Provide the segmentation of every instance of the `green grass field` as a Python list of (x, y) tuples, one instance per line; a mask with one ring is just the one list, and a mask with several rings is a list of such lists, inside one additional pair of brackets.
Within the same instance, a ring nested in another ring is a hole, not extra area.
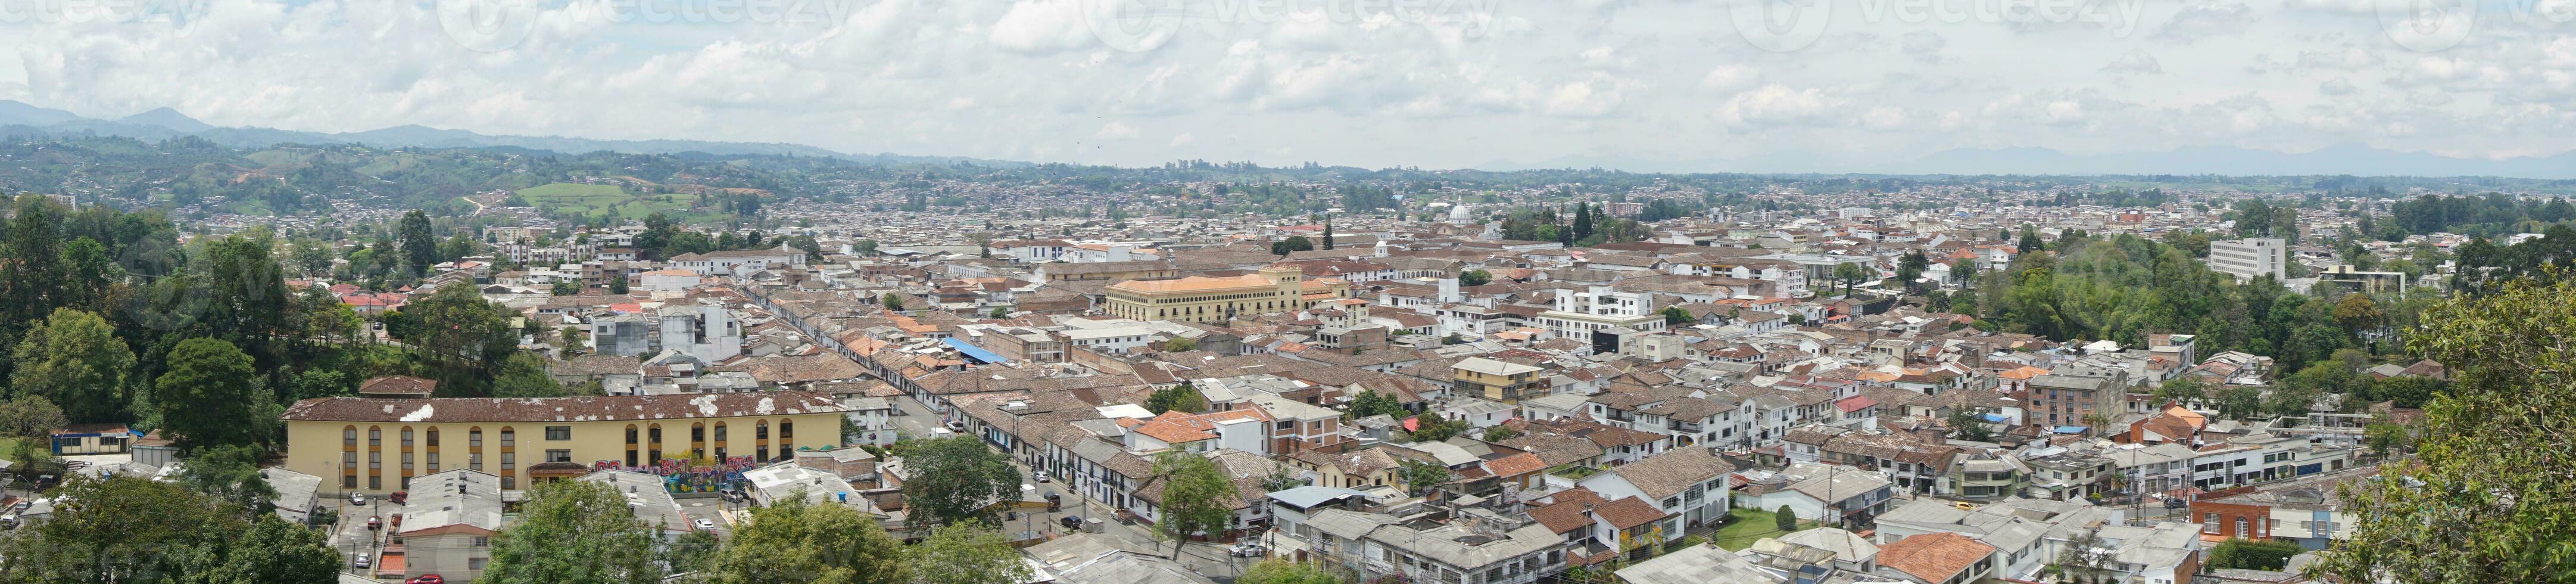
[(696, 199), (692, 195), (670, 194), (649, 195), (630, 193), (619, 186), (569, 183), (555, 183), (515, 191), (519, 196), (536, 208), (594, 216), (612, 212), (617, 220), (641, 219), (656, 211), (668, 211), (677, 218), (684, 220), (700, 219), (700, 215), (712, 217), (712, 213), (690, 213), (689, 209)]
[[(1776, 537), (1785, 533), (1777, 530), (1773, 512), (1755, 509), (1737, 508), (1729, 511), (1735, 521), (1718, 529), (1712, 542), (1723, 548), (1731, 551), (1743, 549), (1764, 538)], [(1801, 521), (1799, 531), (1814, 527), (1813, 522)]]

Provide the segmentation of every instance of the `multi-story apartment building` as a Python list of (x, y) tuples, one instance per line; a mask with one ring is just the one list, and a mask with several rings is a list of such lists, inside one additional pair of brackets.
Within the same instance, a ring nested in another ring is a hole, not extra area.
[(2210, 242), (2209, 256), (2206, 261), (2211, 269), (2235, 276), (2238, 281), (2247, 281), (2267, 274), (2277, 280), (2286, 279), (2287, 255), (2285, 240), (2276, 238), (2251, 238), (2235, 240), (2215, 240)]
[[(2085, 367), (2061, 367), (2046, 374), (2033, 377), (2026, 382), (2030, 410), (2026, 413), (2031, 423), (2060, 427), (2069, 426), (2089, 427), (2097, 422), (2114, 423), (2126, 410), (2126, 396), (2129, 385), (2127, 371), (2120, 369)], [(2088, 416), (2099, 414), (2102, 418), (2088, 421)], [(2094, 429), (2108, 431), (2115, 429), (2106, 427)]]
[(1538, 326), (1546, 331), (1550, 338), (1569, 338), (1590, 344), (1594, 353), (1619, 353), (1624, 336), (1665, 330), (1665, 319), (1651, 305), (1647, 294), (1614, 291), (1606, 286), (1592, 286), (1586, 291), (1560, 290), (1556, 292), (1554, 309), (1541, 312), (1537, 319)]
[[(459, 468), (494, 474), (505, 491), (524, 487), (522, 479), (567, 478), (588, 473), (601, 462), (627, 468), (657, 467), (667, 458), (697, 458), (771, 460), (792, 456), (796, 445), (836, 444), (845, 407), (830, 395), (806, 392), (779, 392), (501, 399), (489, 398), (388, 399), (344, 397), (299, 400), (280, 417), (286, 425), (288, 469), (324, 478), (325, 493), (356, 491), (378, 494), (407, 489), (415, 477)], [(809, 432), (801, 443), (795, 433), (800, 425)]]
[(1507, 404), (1517, 404), (1520, 400), (1543, 397), (1549, 394), (1550, 380), (1545, 368), (1482, 357), (1471, 357), (1452, 364), (1452, 390), (1456, 395), (1475, 396)]

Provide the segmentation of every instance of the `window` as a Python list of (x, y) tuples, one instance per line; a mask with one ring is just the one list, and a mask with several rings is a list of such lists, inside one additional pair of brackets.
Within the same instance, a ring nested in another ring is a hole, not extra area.
[(401, 456), (402, 469), (407, 470), (413, 469), (413, 454), (409, 452), (403, 452)]
[(727, 427), (721, 423), (714, 426), (714, 440), (721, 442), (727, 440)]
[(381, 446), (381, 433), (379, 429), (371, 428), (368, 433), (369, 437), (368, 442), (369, 446)]
[(343, 464), (344, 468), (356, 469), (357, 463), (356, 452), (352, 451), (343, 452), (344, 456)]
[(479, 557), (468, 558), (467, 567), (468, 571), (477, 571), (484, 570), (489, 558)]
[(469, 453), (469, 470), (481, 471), (483, 468), (482, 458), (480, 453)]
[(426, 446), (431, 447), (437, 447), (440, 445), (439, 440), (439, 431), (433, 428), (426, 431)]
[(545, 462), (571, 462), (571, 450), (567, 449), (552, 449), (545, 452)]
[(355, 446), (357, 442), (356, 433), (356, 429), (347, 427), (344, 431), (344, 446)]
[(483, 445), (483, 434), (479, 429), (469, 430), (469, 447), (480, 449)]
[(381, 489), (381, 477), (377, 476), (370, 476), (367, 481), (369, 490), (374, 490)]
[(546, 440), (555, 441), (570, 440), (571, 426), (549, 426), (544, 429)]
[(638, 431), (635, 427), (630, 427), (625, 430), (625, 442), (628, 444), (636, 444), (638, 439)]
[(2242, 538), (2249, 537), (2249, 522), (2245, 517), (2240, 517), (2235, 520), (2235, 537)]
[(649, 430), (649, 441), (656, 444), (660, 443), (662, 440), (662, 436), (661, 427), (655, 426)]
[(507, 471), (515, 469), (515, 453), (505, 452), (501, 454), (501, 470)]
[(407, 428), (401, 431), (400, 445), (404, 447), (409, 447), (413, 446), (413, 431)]
[(783, 440), (792, 438), (793, 432), (793, 421), (783, 421), (780, 425), (779, 436)]
[(755, 433), (755, 438), (761, 440), (765, 440), (769, 438), (768, 427), (765, 423), (756, 424)]
[(429, 470), (436, 471), (440, 468), (440, 462), (439, 453), (435, 452), (431, 452), (427, 454), (427, 462)]
[(369, 469), (381, 469), (381, 452), (374, 452), (372, 451), (368, 453), (369, 455)]
[(470, 539), (470, 547), (488, 547), (490, 544), (490, 538), (478, 536)]
[(353, 489), (357, 487), (357, 477), (354, 475), (348, 475), (343, 477), (343, 488)]
[(500, 432), (500, 446), (506, 448), (515, 447), (515, 434), (514, 429), (506, 428)]

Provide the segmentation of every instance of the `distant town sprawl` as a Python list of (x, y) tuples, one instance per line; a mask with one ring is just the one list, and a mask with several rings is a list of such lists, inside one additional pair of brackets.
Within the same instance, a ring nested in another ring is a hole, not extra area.
[[(857, 162), (813, 158), (283, 146), (253, 150), (93, 137), (0, 146), (0, 182), (19, 190), (0, 240), (0, 334), (10, 398), (0, 409), (8, 476), (0, 581), (159, 581), (226, 572), (265, 581), (789, 581), (850, 569), (900, 582), (1286, 582), (1615, 583), (1972, 581), (2285, 582), (2402, 570), (2398, 582), (2516, 577), (2551, 570), (2386, 536), (2429, 508), (2566, 505), (2542, 493), (2474, 503), (2410, 500), (2414, 483), (2507, 490), (2538, 483), (2464, 474), (2456, 442), (2531, 440), (2448, 404), (2567, 399), (2547, 345), (2494, 340), (2498, 330), (2561, 330), (2576, 210), (2544, 181), (2328, 177), (1874, 177), (1385, 170), (1184, 162), (1153, 168)], [(175, 517), (147, 535), (110, 528), (138, 511)], [(783, 554), (852, 532), (854, 555)], [(562, 550), (624, 550), (586, 563)], [(2555, 473), (2544, 459), (2506, 473)]]

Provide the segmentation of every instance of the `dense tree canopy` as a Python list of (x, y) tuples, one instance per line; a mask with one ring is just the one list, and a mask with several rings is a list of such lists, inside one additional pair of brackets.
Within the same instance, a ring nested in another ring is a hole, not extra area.
[(657, 583), (666, 575), (653, 556), (656, 526), (638, 524), (620, 493), (608, 483), (580, 480), (558, 480), (535, 483), (529, 490), (518, 521), (501, 530), (492, 540), (491, 562), (479, 581), (497, 584), (580, 582), (602, 584), (627, 583)]
[(911, 580), (906, 568), (903, 546), (886, 533), (877, 522), (844, 505), (813, 503), (798, 495), (768, 506), (751, 509), (748, 522), (739, 525), (712, 562), (711, 581), (720, 584), (752, 584), (772, 582), (811, 582), (821, 584), (908, 584)]
[(2561, 280), (2553, 283), (2523, 282), (2506, 285), (2490, 297), (2457, 299), (2432, 308), (2408, 343), (2409, 349), (2448, 365), (2453, 384), (2427, 405), (2416, 458), (2388, 462), (2372, 480), (2344, 483), (2345, 513), (2354, 523), (2350, 536), (2338, 542), (2312, 570), (2346, 581), (2457, 582), (2560, 582), (2576, 576), (2576, 541), (2565, 530), (2576, 509), (2576, 448), (2569, 448), (2567, 428), (2576, 425), (2576, 354), (2566, 344), (2576, 333), (2576, 282)]
[(907, 516), (907, 523), (918, 526), (946, 524), (970, 520), (992, 522), (995, 502), (1018, 500), (1020, 475), (1007, 456), (994, 451), (974, 437), (959, 437), (901, 443), (898, 450), (914, 474), (902, 487), (911, 511)]

